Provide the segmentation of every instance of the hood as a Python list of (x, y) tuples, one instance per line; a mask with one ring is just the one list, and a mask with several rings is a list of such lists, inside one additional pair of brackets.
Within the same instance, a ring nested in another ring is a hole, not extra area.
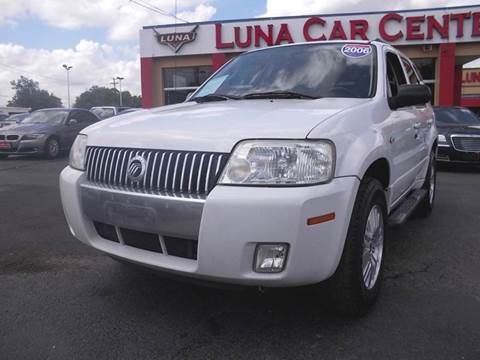
[(99, 146), (198, 151), (229, 152), (239, 140), (260, 138), (267, 139), (304, 139), (311, 129), (342, 111), (370, 100), (367, 99), (325, 98), (316, 100), (287, 99), (263, 100), (234, 100), (204, 103), (190, 102), (130, 113), (100, 122), (89, 127), (81, 132), (88, 135), (88, 144)]
[(45, 133), (49, 132), (57, 126), (51, 124), (17, 123), (12, 123), (14, 124), (4, 127), (0, 128), (0, 133), (7, 133), (13, 135), (21, 135), (37, 133)]
[(8, 127), (10, 127), (17, 124), (16, 122), (2, 121), (0, 123), (0, 130), (5, 129)]
[(473, 125), (475, 126), (469, 125), (438, 125), (437, 123), (437, 129), (439, 133), (440, 134), (444, 135), (459, 134), (469, 134), (480, 135), (480, 125)]

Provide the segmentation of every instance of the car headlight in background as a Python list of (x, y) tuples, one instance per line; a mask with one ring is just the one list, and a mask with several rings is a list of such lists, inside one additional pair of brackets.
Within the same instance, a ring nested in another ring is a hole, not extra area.
[(22, 140), (35, 140), (40, 138), (44, 136), (46, 134), (26, 134), (28, 135), (23, 135), (21, 139)]
[(313, 141), (295, 140), (247, 140), (239, 143), (234, 150), (219, 180), (219, 184), (234, 185), (271, 185), (275, 186), (296, 185), (304, 185), (328, 182), (332, 179), (334, 173), (335, 157), (334, 144), (326, 140)]
[(70, 152), (69, 161), (69, 165), (73, 168), (83, 171), (85, 170), (85, 158), (87, 143), (87, 136), (85, 135), (79, 134), (76, 138), (71, 148)]
[(446, 146), (448, 145), (447, 140), (445, 135), (439, 134), (437, 139), (438, 139), (439, 146), (440, 145)]

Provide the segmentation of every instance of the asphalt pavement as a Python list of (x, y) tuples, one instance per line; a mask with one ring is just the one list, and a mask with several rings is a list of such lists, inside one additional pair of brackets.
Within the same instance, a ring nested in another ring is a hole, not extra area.
[(0, 359), (368, 359), (480, 359), (480, 168), (458, 167), (443, 167), (439, 173), (436, 207), (431, 217), (425, 220), (416, 219), (390, 231), (389, 246), (381, 295), (373, 311), (361, 319), (344, 319), (333, 313), (327, 302), (318, 297), (312, 287), (268, 291), (216, 289), (175, 281), (129, 267), (83, 245), (70, 235), (63, 215), (58, 188), (58, 175), (67, 162), (65, 158), (53, 161), (31, 158), (10, 158), (0, 161)]

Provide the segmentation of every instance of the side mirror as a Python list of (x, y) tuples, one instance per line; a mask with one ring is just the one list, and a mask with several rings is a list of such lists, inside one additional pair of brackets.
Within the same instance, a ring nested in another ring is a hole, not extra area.
[(73, 118), (69, 120), (68, 119), (67, 125), (70, 126), (78, 124), (78, 120), (77, 120)]
[(425, 85), (421, 84), (407, 84), (399, 86), (397, 95), (389, 99), (389, 104), (392, 109), (396, 109), (404, 107), (419, 105), (424, 105), (431, 101), (431, 92), (429, 87)]

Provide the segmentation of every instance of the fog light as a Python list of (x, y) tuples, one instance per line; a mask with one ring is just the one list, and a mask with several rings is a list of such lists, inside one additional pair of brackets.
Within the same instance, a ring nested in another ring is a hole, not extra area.
[(283, 270), (285, 265), (288, 252), (288, 244), (259, 244), (256, 249), (255, 258), (255, 266), (254, 271), (261, 273), (277, 273)]

